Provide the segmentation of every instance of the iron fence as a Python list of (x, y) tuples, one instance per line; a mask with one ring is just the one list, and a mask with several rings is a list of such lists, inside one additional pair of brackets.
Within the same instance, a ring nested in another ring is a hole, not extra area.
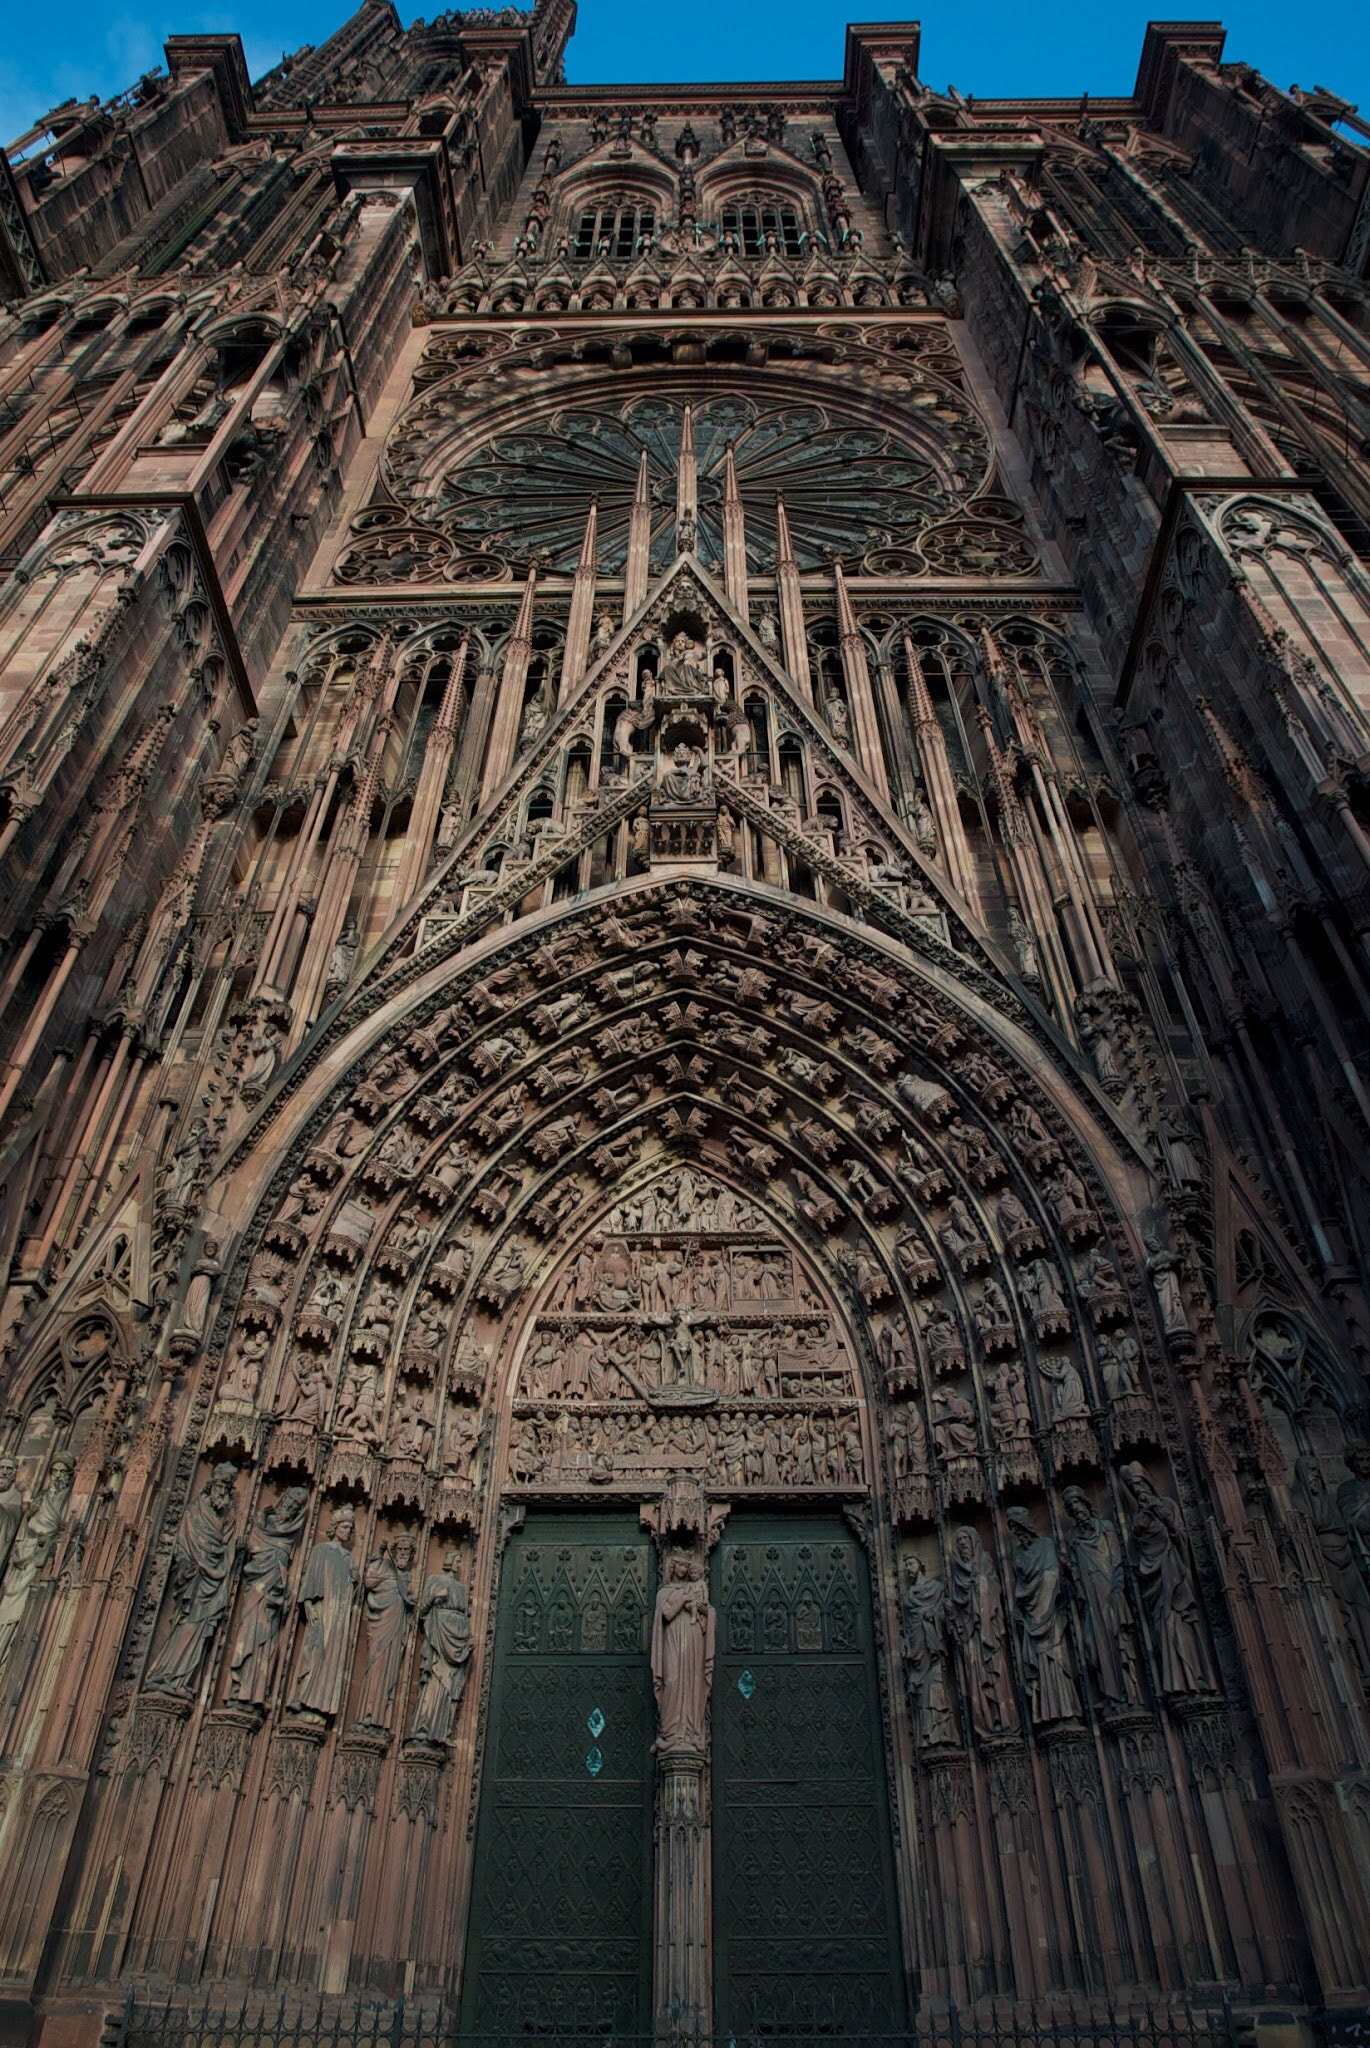
[[(835, 2015), (798, 2026), (788, 2020), (771, 2025), (758, 2017), (719, 2034), (667, 2028), (647, 2035), (612, 2025), (577, 2027), (552, 2019), (532, 2019), (493, 2031), (467, 2029), (448, 2006), (421, 2001), (247, 1999), (238, 2005), (170, 1998), (161, 2002), (136, 1992), (107, 2021), (101, 2048), (811, 2048), (816, 2041), (842, 2041), (845, 2048), (1251, 2048), (1255, 2021), (1310, 2023), (1306, 2012), (1237, 2008), (1227, 2001), (1203, 2004), (1165, 2002), (1132, 2008), (1084, 2003), (1067, 2012), (1006, 2001), (969, 2010), (944, 2006), (920, 2010), (902, 2032), (870, 2032)], [(1314, 2038), (1326, 2039), (1322, 2027), (1312, 2022)]]

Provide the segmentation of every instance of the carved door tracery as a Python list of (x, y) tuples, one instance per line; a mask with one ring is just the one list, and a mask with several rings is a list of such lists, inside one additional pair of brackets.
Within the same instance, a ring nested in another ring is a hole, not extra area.
[(555, 2024), (569, 2033), (646, 2032), (650, 2027), (653, 1688), (645, 1638), (656, 1576), (650, 1543), (630, 1515), (568, 1519), (535, 1516), (512, 1539), (504, 1562), (463, 1992), (463, 2026), (475, 2033), (542, 2031)]
[(719, 1613), (718, 1657), (713, 1693), (714, 1960), (715, 2024), (719, 2033), (747, 2026), (895, 2030), (905, 2014), (870, 1595), (861, 1547), (836, 1517), (779, 1520), (734, 1514), (714, 1558), (712, 1597)]

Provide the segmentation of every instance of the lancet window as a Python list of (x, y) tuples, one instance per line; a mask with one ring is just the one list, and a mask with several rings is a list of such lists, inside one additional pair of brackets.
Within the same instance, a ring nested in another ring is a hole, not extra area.
[(802, 255), (808, 236), (803, 221), (794, 205), (770, 203), (754, 197), (724, 205), (721, 212), (721, 226), (725, 242), (730, 236), (735, 247), (747, 256), (757, 256), (773, 252), (795, 257)]
[(655, 233), (656, 211), (651, 205), (609, 203), (582, 211), (577, 219), (570, 252), (575, 261), (589, 262), (600, 254), (616, 260), (630, 260)]

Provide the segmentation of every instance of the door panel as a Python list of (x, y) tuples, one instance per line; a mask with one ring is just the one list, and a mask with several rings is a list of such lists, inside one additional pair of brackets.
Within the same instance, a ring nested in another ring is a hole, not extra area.
[(718, 1658), (713, 1695), (713, 1807), (716, 2023), (719, 2030), (814, 2025), (893, 2029), (903, 2024), (902, 1972), (869, 1592), (863, 1552), (838, 1519), (771, 1520), (734, 1515), (714, 1556), (712, 1597), (719, 1614)]
[(627, 1518), (534, 1518), (512, 1538), (504, 1561), (462, 2005), (463, 2028), (472, 2031), (596, 2032), (611, 2028), (650, 2032), (652, 1872), (653, 1708), (647, 1636), (654, 1590), (654, 1567), (648, 1538)]

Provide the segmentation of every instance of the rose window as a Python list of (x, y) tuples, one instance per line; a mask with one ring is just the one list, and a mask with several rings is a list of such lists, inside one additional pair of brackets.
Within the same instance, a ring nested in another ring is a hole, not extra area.
[[(731, 396), (703, 400), (692, 408), (698, 483), (698, 551), (706, 563), (721, 563), (725, 448), (731, 443), (746, 520), (749, 565), (760, 574), (775, 566), (775, 497), (782, 495), (799, 568), (814, 569), (838, 557), (859, 559), (875, 548), (906, 548), (963, 502), (929, 455), (898, 429), (841, 419), (819, 404), (766, 405)], [(568, 406), (523, 429), (504, 432), (476, 449), (438, 484), (428, 515), (459, 548), (568, 574), (575, 569), (591, 499), (598, 500), (598, 568), (605, 575), (621, 571), (626, 557), (630, 513), (644, 452), (652, 506), (652, 567), (666, 566), (676, 553), (677, 478), (685, 404), (672, 398), (641, 397), (616, 409)]]

